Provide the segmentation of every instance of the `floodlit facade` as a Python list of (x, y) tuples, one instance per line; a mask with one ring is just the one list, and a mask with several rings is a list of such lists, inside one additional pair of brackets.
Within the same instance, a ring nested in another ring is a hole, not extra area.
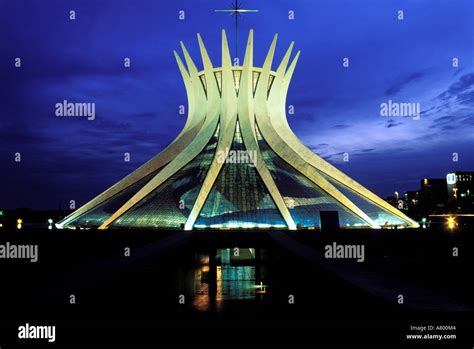
[(188, 117), (183, 130), (169, 146), (145, 164), (58, 223), (58, 228), (92, 227), (101, 229), (116, 228), (153, 228), (204, 229), (278, 228), (291, 230), (308, 227), (320, 227), (320, 211), (337, 211), (341, 227), (369, 227), (376, 228), (393, 226), (418, 227), (417, 223), (318, 156), (305, 146), (290, 129), (285, 113), (286, 95), (300, 52), (290, 60), (293, 42), (275, 71), (271, 69), (277, 38), (274, 38), (262, 68), (253, 65), (253, 30), (249, 34), (243, 66), (232, 66), (226, 35), (222, 30), (222, 67), (214, 67), (199, 34), (198, 38), (204, 69), (199, 71), (182, 43), (185, 65), (175, 51), (175, 56), (186, 88), (188, 103)]

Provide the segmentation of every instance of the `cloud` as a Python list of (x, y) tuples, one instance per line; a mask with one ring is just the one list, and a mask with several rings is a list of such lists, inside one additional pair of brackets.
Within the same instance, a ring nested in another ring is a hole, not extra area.
[[(447, 100), (453, 97), (457, 97), (459, 95), (465, 95), (468, 90), (472, 87), (474, 87), (474, 73), (469, 73), (461, 76), (457, 82), (451, 84), (449, 88), (437, 97), (442, 100)], [(469, 97), (472, 98), (472, 95)]]
[(458, 80), (452, 83), (441, 93), (434, 99), (435, 105), (428, 109), (429, 113), (425, 116), (431, 116), (435, 117), (429, 127), (431, 129), (437, 129), (441, 131), (446, 131), (459, 130), (468, 125), (472, 125), (472, 118), (474, 118), (472, 111), (472, 106), (474, 106), (474, 73), (471, 72), (460, 76)]
[(470, 116), (466, 118), (465, 117), (462, 121), (461, 119), (461, 122), (469, 125), (474, 125), (474, 116)]
[(315, 152), (321, 151), (324, 148), (326, 148), (330, 145), (327, 143), (318, 143), (320, 144), (312, 145), (308, 145), (308, 149), (309, 148)]
[(392, 85), (387, 88), (384, 94), (386, 96), (391, 96), (396, 94), (401, 91), (401, 90), (412, 82), (420, 80), (425, 74), (422, 72), (415, 72), (405, 77), (397, 79), (396, 81), (392, 83)]
[(433, 123), (428, 127), (432, 129), (436, 128), (440, 128), (446, 125), (447, 124), (452, 124), (456, 122), (456, 116), (450, 115), (446, 116), (439, 117), (433, 120)]
[(434, 120), (434, 122), (442, 123), (449, 122), (453, 120), (454, 116), (444, 116), (440, 117)]
[(391, 128), (396, 127), (404, 124), (401, 122), (396, 122), (392, 120), (388, 120), (390, 121), (387, 121), (387, 125), (384, 127), (389, 128)]
[(442, 128), (443, 131), (449, 131), (458, 129), (459, 128), (453, 125), (444, 125)]
[(463, 72), (465, 69), (465, 67), (463, 67), (459, 69), (456, 69), (455, 74), (454, 72), (453, 76), (456, 76)]
[(341, 124), (333, 126), (333, 128), (338, 129), (345, 129), (351, 127), (351, 125), (344, 124)]
[(457, 101), (458, 102), (463, 105), (474, 106), (474, 90), (470, 91), (462, 93), (459, 94), (456, 99)]
[(0, 138), (2, 141), (2, 146), (3, 150), (8, 149), (18, 150), (23, 148), (26, 146), (36, 146), (39, 144), (45, 144), (43, 143), (54, 141), (54, 138), (51, 137), (38, 130), (28, 126), (27, 124), (21, 125), (14, 125), (11, 121), (7, 121), (2, 124), (0, 128)]

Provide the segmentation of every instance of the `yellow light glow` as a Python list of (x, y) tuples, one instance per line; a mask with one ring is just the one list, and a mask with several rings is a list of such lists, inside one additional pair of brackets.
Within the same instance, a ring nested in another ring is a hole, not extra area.
[(22, 219), (17, 219), (17, 224), (21, 225), (23, 223)]
[(447, 220), (447, 222), (449, 229), (454, 229), (457, 224), (456, 223), (455, 217), (449, 216)]

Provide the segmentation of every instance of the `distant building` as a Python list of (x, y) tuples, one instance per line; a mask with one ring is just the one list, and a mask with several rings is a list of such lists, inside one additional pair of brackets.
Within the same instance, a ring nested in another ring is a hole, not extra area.
[(419, 204), (418, 206), (420, 214), (436, 214), (445, 213), (447, 208), (448, 196), (447, 182), (446, 179), (429, 178), (425, 178), (420, 181), (421, 187), (419, 191)]
[(474, 172), (455, 172), (447, 174), (446, 178), (425, 178), (420, 180), (421, 189), (417, 191), (406, 191), (402, 197), (392, 197), (386, 198), (388, 202), (399, 209), (407, 212), (409, 216), (420, 219), (429, 215), (453, 213), (463, 214), (474, 213)]
[(390, 196), (386, 198), (386, 201), (393, 206), (398, 208), (400, 209), (404, 207), (399, 207), (398, 202), (398, 198), (393, 196)]
[(448, 211), (455, 213), (474, 213), (474, 172), (454, 172), (452, 173), (448, 173), (446, 177), (448, 201)]

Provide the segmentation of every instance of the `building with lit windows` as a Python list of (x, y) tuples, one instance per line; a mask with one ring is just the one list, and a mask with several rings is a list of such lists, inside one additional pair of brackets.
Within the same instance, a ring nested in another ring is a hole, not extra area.
[(446, 177), (448, 197), (448, 206), (450, 212), (467, 213), (474, 213), (474, 172), (454, 172), (452, 173), (448, 173)]
[(249, 34), (243, 66), (232, 66), (226, 35), (222, 31), (222, 60), (220, 68), (212, 63), (199, 34), (198, 38), (204, 69), (199, 70), (182, 43), (185, 65), (175, 51), (175, 57), (185, 85), (188, 99), (188, 117), (183, 130), (169, 146), (145, 164), (58, 223), (57, 228), (96, 228), (100, 229), (127, 228), (162, 229), (264, 229), (273, 228), (294, 230), (321, 226), (321, 215), (327, 211), (337, 212), (338, 224), (342, 227), (354, 228), (365, 227), (374, 228), (400, 226), (418, 227), (417, 223), (318, 156), (303, 144), (291, 130), (286, 117), (285, 109), (287, 92), (300, 52), (291, 59), (292, 43), (275, 71), (272, 65), (276, 44), (276, 35), (261, 68), (253, 65), (253, 31)]

